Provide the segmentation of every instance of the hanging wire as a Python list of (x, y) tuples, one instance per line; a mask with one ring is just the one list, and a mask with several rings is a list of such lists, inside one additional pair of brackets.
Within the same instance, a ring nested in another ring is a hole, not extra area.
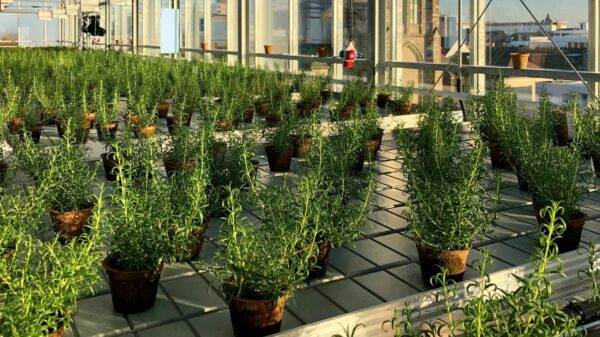
[(560, 54), (562, 56), (569, 66), (586, 87), (590, 95), (597, 101), (598, 99), (594, 91), (576, 68), (568, 58), (543, 26), (538, 20), (523, 0), (520, 0), (521, 3), (525, 8), (530, 15), (534, 20), (544, 34), (550, 41), (554, 47)]
[[(462, 48), (469, 39), (473, 32), (475, 27), (477, 26), (490, 6), (493, 1), (494, 0), (490, 0), (481, 12), (476, 21), (469, 29), (466, 36), (460, 44), (459, 43), (458, 50), (454, 54), (440, 75), (436, 80), (433, 85), (429, 91), (429, 96), (433, 91), (445, 74), (446, 74), (458, 55), (462, 55)], [(462, 72), (462, 70), (459, 66), (458, 72)], [(462, 29), (462, 27), (458, 27), (458, 29)], [(461, 1), (463, 0), (458, 0)]]
[(349, 42), (353, 40), (353, 35), (352, 37), (353, 31), (354, 15), (353, 4), (353, 0), (349, 0), (349, 28), (348, 26), (349, 34)]

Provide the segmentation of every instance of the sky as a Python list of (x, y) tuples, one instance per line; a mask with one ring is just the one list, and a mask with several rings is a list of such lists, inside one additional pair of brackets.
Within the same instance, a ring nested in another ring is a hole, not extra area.
[[(588, 0), (524, 0), (525, 3), (540, 20), (545, 18), (548, 12), (553, 20), (565, 20), (569, 22), (569, 26), (576, 25), (581, 22), (587, 22)], [(487, 14), (487, 21), (502, 22), (529, 21), (532, 19), (519, 0), (493, 0), (489, 8)], [(458, 0), (440, 0), (440, 12), (444, 14), (457, 15)], [(463, 15), (468, 15), (468, 8), (469, 0), (463, 0)], [(490, 0), (484, 0), (487, 5)]]

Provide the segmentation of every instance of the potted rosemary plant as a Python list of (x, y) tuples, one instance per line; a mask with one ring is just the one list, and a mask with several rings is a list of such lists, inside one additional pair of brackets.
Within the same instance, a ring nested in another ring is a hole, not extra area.
[[(101, 225), (103, 216), (102, 199), (103, 190), (102, 188), (89, 225), (90, 230), (78, 242), (72, 241), (65, 247), (56, 238), (43, 242), (26, 232), (21, 232), (12, 249), (12, 256), (0, 256), (0, 281), (2, 285), (2, 293), (1, 300), (2, 306), (0, 334), (7, 336), (20, 336), (61, 337), (69, 327), (73, 316), (77, 311), (77, 301), (91, 289), (100, 279), (97, 267), (101, 259), (104, 237)], [(13, 208), (8, 212), (4, 207), (0, 215), (3, 223), (12, 223), (19, 218), (20, 210)], [(26, 221), (35, 221), (35, 218), (22, 218)], [(9, 207), (21, 207), (14, 204), (10, 206), (3, 204)]]
[(282, 121), (276, 126), (263, 129), (263, 137), (267, 143), (265, 150), (269, 164), (269, 167), (272, 172), (285, 172), (290, 170), (293, 153), (294, 148), (290, 138), (291, 128), (291, 120), (287, 119)]
[[(307, 252), (303, 248), (308, 243), (314, 241), (310, 238), (312, 234), (305, 225), (293, 226), (287, 225), (291, 221), (301, 224), (305, 221), (296, 221), (303, 214), (291, 209), (285, 218), (270, 218), (272, 222), (285, 222), (281, 226), (273, 225), (258, 227), (242, 216), (242, 207), (240, 203), (240, 192), (227, 187), (228, 196), (224, 204), (227, 211), (227, 225), (222, 228), (218, 239), (219, 247), (215, 257), (216, 267), (214, 271), (220, 281), (229, 305), (229, 310), (235, 336), (250, 336), (254, 337), (270, 335), (279, 331), (283, 317), (285, 305), (297, 287), (305, 281), (313, 254)], [(294, 197), (288, 185), (279, 187), (273, 186), (263, 193), (259, 193), (254, 200), (258, 205), (269, 205), (274, 200), (287, 200)]]
[(480, 139), (476, 138), (472, 147), (463, 149), (461, 145), (460, 125), (455, 122), (451, 113), (443, 112), (439, 104), (432, 104), (421, 119), (417, 131), (398, 130), (396, 141), (400, 157), (403, 161), (403, 171), (407, 178), (407, 191), (410, 195), (406, 215), (409, 220), (409, 232), (417, 246), (422, 277), (425, 284), (436, 286), (441, 285), (432, 278), (443, 268), (448, 268), (448, 277), (457, 281), (462, 280), (466, 267), (466, 263), (473, 241), (483, 238), (492, 220), (489, 208), (481, 201), (486, 200), (485, 188), (481, 182), (485, 174), (483, 163), (484, 149)]
[(578, 205), (587, 191), (585, 184), (580, 172), (581, 160), (580, 150), (576, 146), (568, 147), (557, 147), (553, 145), (551, 139), (524, 153), (523, 163), (525, 168), (524, 172), (529, 183), (529, 189), (532, 194), (534, 211), (537, 219), (540, 224), (548, 220), (539, 213), (545, 206), (550, 206), (552, 202), (560, 202), (563, 210), (560, 215), (566, 223), (566, 229), (560, 238), (555, 239), (560, 253), (575, 250), (579, 246), (581, 235), (587, 216), (579, 209)]
[(130, 178), (124, 155), (119, 146), (115, 146), (115, 154), (117, 162), (117, 180), (120, 184), (112, 197), (113, 207), (108, 219), (112, 229), (108, 254), (102, 264), (108, 275), (114, 309), (119, 313), (128, 314), (144, 311), (152, 307), (155, 301), (163, 264), (174, 262), (181, 256), (183, 249), (190, 244), (190, 238), (194, 229), (191, 222), (180, 223), (176, 227), (169, 225), (176, 217), (170, 203), (165, 201), (170, 199), (169, 181), (161, 179), (154, 174), (140, 184)]

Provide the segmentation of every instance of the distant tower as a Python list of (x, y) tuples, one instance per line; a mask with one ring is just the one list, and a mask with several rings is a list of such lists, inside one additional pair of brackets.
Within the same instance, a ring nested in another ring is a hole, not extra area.
[(544, 23), (550, 24), (554, 21), (551, 18), (549, 13), (548, 12), (545, 20)]

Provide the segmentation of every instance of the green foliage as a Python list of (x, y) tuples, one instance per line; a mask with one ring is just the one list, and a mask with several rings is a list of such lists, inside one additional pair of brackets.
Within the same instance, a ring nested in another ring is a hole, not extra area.
[[(28, 233), (22, 232), (15, 243), (10, 257), (0, 256), (0, 308), (0, 336), (45, 336), (61, 327), (68, 328), (74, 315), (77, 311), (77, 301), (82, 295), (92, 292), (92, 286), (101, 280), (98, 267), (103, 254), (102, 249), (104, 238), (102, 226), (104, 216), (102, 196), (104, 188), (100, 187), (100, 193), (92, 219), (89, 224), (89, 232), (82, 235), (82, 240), (72, 241), (65, 245), (61, 244), (56, 237), (52, 241), (43, 242)], [(33, 226), (39, 217), (24, 218), (13, 208), (21, 206), (18, 199), (13, 199), (8, 204), (4, 203), (0, 214), (0, 221), (3, 225), (23, 221)]]
[[(127, 271), (154, 270), (162, 263), (172, 263), (182, 254), (182, 250), (191, 242), (190, 235), (193, 229), (198, 225), (195, 220), (202, 221), (201, 217), (195, 213), (177, 214), (175, 204), (171, 202), (174, 189), (181, 189), (180, 180), (163, 180), (153, 173), (141, 181), (133, 180), (130, 176), (129, 164), (125, 161), (126, 148), (124, 153), (117, 144), (114, 148), (118, 164), (117, 171), (117, 180), (119, 185), (112, 197), (112, 210), (108, 217), (111, 228), (111, 237), (109, 249), (109, 254), (118, 268)], [(203, 187), (203, 179), (196, 176), (191, 188)], [(175, 224), (171, 221), (180, 220), (185, 217), (185, 222)], [(201, 212), (202, 207), (196, 210), (188, 210), (188, 212)], [(191, 203), (196, 201), (185, 200)]]
[(572, 337), (582, 335), (576, 329), (577, 319), (566, 315), (561, 309), (560, 304), (553, 301), (553, 287), (549, 277), (554, 274), (562, 274), (562, 266), (555, 241), (564, 232), (566, 227), (561, 214), (563, 210), (557, 202), (542, 210), (548, 222), (539, 228), (540, 240), (531, 259), (534, 271), (525, 277), (514, 276), (519, 285), (508, 291), (491, 282), (487, 271), (493, 264), (489, 252), (483, 250), (483, 259), (473, 266), (480, 276), (478, 280), (466, 282), (466, 298), (457, 298), (457, 285), (446, 280), (447, 269), (437, 276), (443, 283), (443, 287), (436, 295), (437, 301), (442, 303), (446, 314), (445, 318), (415, 326), (414, 317), (418, 312), (407, 306), (403, 309), (395, 312), (395, 317), (383, 325), (389, 324), (394, 328), (396, 337), (435, 337), (448, 336), (481, 337), (494, 336), (535, 337), (558, 336)]
[(487, 193), (481, 182), (486, 173), (483, 166), (484, 145), (478, 137), (468, 146), (461, 141), (460, 125), (455, 122), (452, 115), (443, 111), (438, 104), (432, 104), (419, 122), (419, 130), (397, 130), (397, 144), (400, 158), (403, 162), (403, 171), (408, 181), (406, 190), (410, 195), (407, 214), (410, 223), (409, 232), (416, 242), (431, 248), (443, 250), (466, 249), (471, 247), (473, 240), (483, 238), (492, 219), (491, 205), (486, 205)]
[[(256, 299), (273, 300), (282, 296), (291, 295), (299, 285), (303, 283), (308, 274), (312, 258), (315, 254), (312, 243), (315, 239), (314, 233), (309, 230), (305, 218), (300, 209), (289, 209), (289, 215), (285, 218), (280, 217), (269, 219), (271, 225), (258, 227), (242, 215), (242, 207), (240, 203), (240, 191), (227, 187), (228, 196), (223, 205), (227, 212), (227, 227), (222, 227), (218, 240), (219, 249), (214, 257), (218, 267), (213, 270), (222, 283), (236, 296), (248, 299)], [(256, 195), (257, 206), (269, 205), (275, 208), (286, 202), (295, 203), (289, 199), (296, 197), (288, 185), (274, 186)], [(298, 225), (288, 225), (292, 223)]]
[(524, 173), (529, 183), (529, 188), (534, 197), (538, 206), (546, 206), (550, 205), (552, 200), (560, 202), (565, 211), (566, 219), (569, 219), (572, 214), (578, 211), (578, 204), (582, 199), (587, 190), (585, 184), (585, 180), (580, 171), (580, 167), (582, 162), (580, 150), (576, 147), (557, 147), (552, 144), (550, 140), (548, 140), (532, 149), (525, 154), (523, 162)]

